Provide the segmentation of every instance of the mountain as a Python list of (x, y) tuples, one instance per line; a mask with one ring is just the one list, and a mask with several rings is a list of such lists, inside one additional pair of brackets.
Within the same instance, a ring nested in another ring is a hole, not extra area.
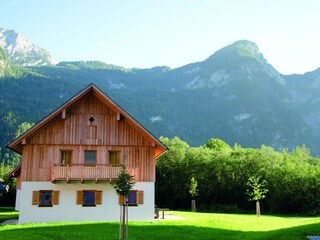
[[(231, 145), (237, 143), (244, 147), (259, 147), (263, 144), (279, 149), (285, 148), (292, 149), (296, 146), (304, 144), (312, 149), (314, 155), (320, 154), (318, 146), (320, 142), (320, 118), (318, 113), (320, 109), (320, 100), (317, 95), (317, 91), (320, 85), (320, 70), (302, 75), (285, 76), (281, 74), (269, 64), (260, 52), (257, 45), (251, 41), (242, 40), (229, 45), (219, 50), (205, 60), (174, 69), (164, 66), (147, 69), (129, 69), (96, 61), (84, 62), (61, 62), (56, 65), (20, 67), (26, 71), (21, 77), (0, 77), (0, 89), (6, 89), (0, 93), (0, 101), (2, 105), (0, 112), (0, 130), (9, 134), (0, 138), (0, 147), (12, 139), (17, 126), (24, 121), (33, 123), (38, 121), (90, 83), (94, 83), (115, 100), (135, 118), (158, 137), (162, 135), (169, 137), (178, 136), (193, 146), (202, 145), (210, 138), (219, 138)], [(3, 157), (7, 150), (2, 150)]]
[(1, 47), (0, 50), (0, 76), (3, 76), (9, 74), (7, 73), (10, 68), (10, 61), (9, 63), (8, 58), (5, 52)]
[(0, 45), (5, 51), (8, 56), (9, 60), (13, 63), (17, 65), (25, 66), (29, 66), (44, 65), (53, 64), (53, 65), (59, 62), (51, 56), (46, 50), (40, 47), (35, 45), (32, 43), (22, 35), (18, 33), (13, 30), (11, 30), (4, 28), (0, 28)]
[(319, 94), (320, 86), (320, 67), (314, 71), (303, 74), (296, 74), (283, 77), (285, 78), (286, 84), (292, 95), (294, 104), (298, 107), (300, 113), (307, 125), (311, 127), (313, 134), (320, 138), (320, 98)]
[(8, 58), (4, 50), (0, 47), (0, 78), (3, 77), (21, 77), (23, 73), (27, 72), (27, 70), (19, 68), (19, 67), (12, 64)]

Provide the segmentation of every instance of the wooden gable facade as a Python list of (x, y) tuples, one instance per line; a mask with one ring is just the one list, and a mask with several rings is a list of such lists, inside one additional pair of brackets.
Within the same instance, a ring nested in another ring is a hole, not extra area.
[(120, 164), (124, 159), (130, 173), (134, 176), (135, 182), (155, 182), (155, 160), (168, 149), (165, 146), (112, 100), (94, 85), (92, 84), (79, 93), (7, 146), (22, 155), (21, 169), (19, 171), (20, 181), (50, 181), (54, 183), (58, 181), (71, 181), (75, 180), (86, 181), (109, 181), (115, 178), (120, 170)]

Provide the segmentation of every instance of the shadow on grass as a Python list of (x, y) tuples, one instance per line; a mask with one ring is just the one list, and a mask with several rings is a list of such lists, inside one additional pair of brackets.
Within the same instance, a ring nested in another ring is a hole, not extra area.
[[(306, 235), (320, 235), (320, 223), (301, 226), (278, 230), (261, 232), (237, 231), (204, 227), (168, 225), (170, 224), (163, 225), (155, 223), (147, 223), (144, 225), (136, 224), (129, 225), (129, 239), (133, 240), (211, 240), (209, 239), (238, 240), (263, 240), (267, 239), (278, 240), (298, 240), (302, 239), (306, 240)], [(81, 223), (77, 224), (61, 223), (56, 224), (34, 224), (10, 226), (0, 226), (0, 239), (29, 240), (85, 240), (118, 240), (118, 223)]]

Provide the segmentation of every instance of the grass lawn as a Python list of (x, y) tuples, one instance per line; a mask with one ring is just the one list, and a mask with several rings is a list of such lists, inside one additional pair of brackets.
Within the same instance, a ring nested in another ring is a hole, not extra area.
[[(16, 212), (15, 213), (14, 208), (8, 207), (0, 207), (0, 223), (4, 221), (4, 220), (13, 219), (17, 219), (18, 217), (18, 212)], [(0, 234), (0, 238), (1, 240), (1, 236)]]
[[(222, 240), (235, 239), (244, 240), (249, 239), (260, 240), (264, 239), (281, 240), (293, 240), (302, 239), (306, 240), (306, 235), (320, 235), (320, 218), (302, 217), (261, 216), (259, 218), (254, 215), (224, 214), (206, 213), (197, 213), (170, 211), (170, 214), (180, 216), (186, 218), (185, 220), (163, 220), (151, 222), (129, 222), (129, 240), (148, 240), (152, 239), (163, 240), (195, 240), (224, 239)], [(66, 223), (32, 224), (8, 225), (0, 226), (0, 240), (12, 239), (17, 240), (21, 239), (28, 240), (40, 240), (44, 239), (61, 240), (83, 240), (118, 239), (118, 223), (94, 222), (83, 222), (79, 223)]]

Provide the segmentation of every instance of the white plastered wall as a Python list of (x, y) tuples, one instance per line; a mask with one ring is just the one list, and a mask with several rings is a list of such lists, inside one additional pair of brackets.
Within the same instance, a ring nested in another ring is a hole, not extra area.
[[(80, 221), (118, 221), (120, 214), (120, 207), (118, 203), (118, 197), (110, 183), (106, 182), (105, 183), (101, 182), (97, 183), (92, 182), (88, 183), (72, 182), (68, 184), (64, 182), (58, 182), (54, 184), (50, 182), (22, 182), (20, 196), (20, 208), (19, 223), (38, 222)], [(144, 191), (144, 204), (139, 205), (137, 206), (129, 207), (129, 220), (149, 221), (154, 219), (154, 182), (139, 182), (134, 185), (134, 190), (139, 190)], [(39, 207), (32, 204), (32, 191), (51, 190), (60, 191), (59, 205), (55, 205), (52, 207)], [(102, 204), (94, 207), (84, 207), (81, 205), (76, 205), (76, 192), (80, 190), (102, 190)]]
[(16, 191), (16, 196), (15, 209), (16, 211), (20, 211), (20, 195), (21, 191), (22, 190), (18, 189)]

